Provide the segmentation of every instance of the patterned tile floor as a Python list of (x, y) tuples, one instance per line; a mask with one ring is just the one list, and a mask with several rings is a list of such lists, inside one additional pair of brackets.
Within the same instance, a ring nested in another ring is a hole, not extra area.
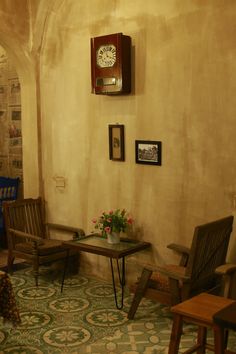
[[(60, 292), (61, 276), (55, 279), (55, 273), (46, 271), (40, 278), (40, 283), (38, 289), (34, 287), (34, 281), (29, 267), (15, 272), (11, 278), (18, 304), (21, 312), (22, 324), (16, 328), (0, 323), (0, 353), (21, 354), (60, 354), (69, 353), (118, 354), (159, 353), (167, 354), (172, 324), (172, 318), (168, 308), (148, 300), (143, 300), (133, 321), (127, 320), (127, 314), (132, 298), (126, 289), (123, 310), (117, 310), (114, 303), (113, 290), (111, 284), (88, 276), (75, 275), (67, 278), (65, 284), (63, 293)], [(196, 328), (191, 325), (185, 325), (181, 343), (180, 354), (194, 343), (196, 336)], [(231, 349), (236, 348), (236, 336), (231, 333), (230, 340)]]

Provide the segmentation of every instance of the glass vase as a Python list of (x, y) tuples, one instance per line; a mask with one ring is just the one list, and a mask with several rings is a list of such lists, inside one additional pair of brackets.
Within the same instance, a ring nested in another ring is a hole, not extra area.
[(107, 242), (111, 244), (118, 244), (120, 241), (120, 233), (118, 232), (112, 232), (111, 234), (107, 234)]

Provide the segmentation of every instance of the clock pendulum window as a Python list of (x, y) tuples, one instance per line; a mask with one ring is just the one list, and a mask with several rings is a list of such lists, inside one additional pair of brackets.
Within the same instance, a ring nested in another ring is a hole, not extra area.
[(91, 38), (91, 73), (92, 93), (99, 94), (115, 95), (122, 94), (129, 94), (131, 91), (131, 38), (121, 33), (116, 33), (114, 34)]

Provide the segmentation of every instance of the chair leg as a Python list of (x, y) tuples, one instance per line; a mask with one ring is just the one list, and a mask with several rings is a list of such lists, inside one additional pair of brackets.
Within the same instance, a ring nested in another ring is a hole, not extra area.
[(207, 333), (207, 328), (202, 326), (199, 326), (198, 329), (198, 333), (197, 340), (198, 348), (196, 352), (198, 354), (205, 354), (206, 349)]
[(229, 331), (230, 330), (226, 329), (224, 331), (224, 348), (227, 349), (228, 341)]
[(182, 316), (178, 314), (174, 314), (173, 322), (172, 327), (171, 337), (169, 347), (168, 354), (178, 354), (180, 341), (181, 339), (183, 324), (183, 320)]
[(152, 274), (152, 270), (147, 270), (149, 269), (144, 268), (142, 272), (141, 277), (137, 286), (132, 303), (130, 309), (128, 313), (128, 319), (133, 319), (140, 302), (146, 291), (148, 287), (149, 280)]
[(38, 282), (39, 270), (39, 266), (37, 258), (33, 263), (33, 272), (35, 280), (35, 284), (37, 288), (38, 286)]
[(220, 354), (224, 353), (227, 346), (228, 332), (226, 335), (224, 328), (220, 326), (216, 326), (216, 324), (213, 329), (214, 329), (214, 344), (215, 354)]
[(11, 251), (8, 251), (8, 255), (7, 266), (8, 272), (11, 274), (13, 271), (13, 265), (15, 257), (12, 255)]

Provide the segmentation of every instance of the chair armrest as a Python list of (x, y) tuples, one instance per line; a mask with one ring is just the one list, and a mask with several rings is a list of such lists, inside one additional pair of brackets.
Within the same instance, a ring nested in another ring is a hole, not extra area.
[(143, 269), (146, 269), (153, 272), (157, 272), (169, 278), (175, 279), (176, 280), (180, 280), (184, 282), (185, 282), (189, 281), (190, 277), (180, 273), (176, 271), (176, 272), (169, 269), (167, 267), (154, 265), (147, 263), (143, 263)]
[(236, 264), (225, 264), (220, 266), (219, 266), (215, 269), (215, 273), (217, 274), (224, 275), (228, 275), (236, 271)]
[(36, 242), (38, 244), (42, 244), (43, 242), (42, 238), (34, 235), (17, 230), (10, 228), (8, 230), (10, 234), (14, 234), (13, 235), (23, 239), (25, 240), (26, 239), (33, 241), (31, 242)]
[(171, 249), (179, 253), (183, 253), (188, 255), (190, 254), (190, 250), (189, 248), (179, 244), (172, 243), (168, 245), (167, 244), (167, 248)]
[(46, 225), (49, 229), (50, 228), (58, 230), (70, 232), (74, 234), (73, 237), (73, 239), (78, 239), (86, 235), (83, 229), (79, 228), (77, 228), (65, 225), (51, 223), (47, 223)]
[(225, 297), (229, 298), (236, 299), (236, 264), (225, 264), (220, 266), (215, 269), (215, 273), (222, 276), (222, 295)]
[(167, 246), (167, 248), (168, 248), (181, 254), (181, 258), (179, 264), (181, 266), (182, 266), (186, 267), (187, 265), (190, 253), (190, 249), (189, 248), (182, 245), (177, 244), (173, 243), (172, 243)]

